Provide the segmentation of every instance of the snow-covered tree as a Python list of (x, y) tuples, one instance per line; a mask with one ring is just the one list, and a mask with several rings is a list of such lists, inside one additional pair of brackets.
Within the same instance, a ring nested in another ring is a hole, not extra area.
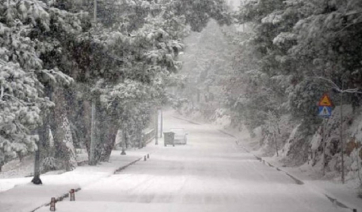
[(6, 57), (0, 59), (0, 112), (0, 161), (1, 165), (5, 162), (18, 156), (20, 158), (37, 149), (36, 141), (37, 142), (39, 138), (33, 131), (40, 125), (42, 124), (42, 113), (48, 108), (52, 106), (52, 103), (48, 99), (43, 97), (42, 92), (43, 87), (36, 77), (34, 73), (24, 71), (18, 64), (4, 60)]
[[(31, 92), (32, 98), (21, 95), (18, 99), (25, 98), (27, 110), (33, 110), (36, 124), (24, 126), (27, 130), (24, 134), (29, 135), (38, 134), (34, 131), (37, 127), (40, 140), (37, 145), (39, 150), (40, 146), (47, 147), (47, 143), (49, 127), (53, 131), (55, 144), (61, 142), (63, 134), (57, 132), (66, 120), (71, 121), (75, 129), (81, 129), (88, 132), (89, 101), (97, 101), (99, 106), (98, 111), (104, 114), (104, 120), (109, 120), (116, 104), (123, 104), (119, 102), (110, 101), (113, 108), (108, 108), (101, 104), (101, 98), (102, 92), (97, 91), (96, 82), (103, 81), (101, 88), (110, 92), (117, 91), (117, 86), (126, 85), (131, 82), (140, 87), (147, 87), (148, 101), (144, 101), (138, 104), (136, 111), (129, 111), (136, 116), (132, 122), (139, 127), (143, 127), (151, 107), (164, 100), (164, 83), (171, 72), (176, 72), (180, 66), (177, 57), (183, 46), (181, 41), (188, 33), (188, 23), (195, 30), (200, 30), (211, 17), (215, 18), (221, 23), (229, 23), (230, 17), (224, 6), (224, 2), (219, 0), (212, 0), (202, 1), (202, 5), (209, 5), (203, 8), (196, 2), (189, 2), (195, 5), (185, 10), (181, 8), (179, 3), (172, 1), (146, 1), (142, 0), (128, 1), (98, 1), (98, 24), (90, 25), (90, 17), (82, 9), (92, 12), (92, 1), (73, 2), (69, 1), (12, 0), (8, 1), (2, 0), (0, 6), (0, 56), (4, 67), (19, 70), (19, 82), (34, 81), (34, 88), (37, 92)], [(20, 95), (22, 89), (28, 89), (24, 85), (12, 90), (5, 89), (6, 84), (2, 84), (3, 89), (2, 98), (10, 98), (6, 95)], [(57, 104), (53, 112), (53, 117), (64, 117), (62, 118), (51, 118), (45, 113), (38, 117), (39, 110), (48, 109), (54, 106), (50, 100)], [(76, 108), (72, 110), (60, 105), (79, 101), (83, 110)], [(144, 96), (135, 90), (130, 89), (131, 96), (127, 99), (136, 100)], [(83, 119), (82, 123), (75, 121), (75, 111), (82, 111)], [(75, 89), (67, 89), (63, 92), (53, 92), (73, 83)], [(192, 18), (193, 12), (200, 12), (202, 18)], [(11, 108), (11, 103), (7, 99), (4, 109)], [(96, 90), (96, 97), (87, 95), (92, 90)], [(5, 73), (3, 79), (13, 79), (12, 75), (8, 77)], [(16, 141), (7, 139), (6, 145)], [(26, 149), (30, 151), (37, 147), (33, 146)], [(3, 144), (4, 149), (10, 149)], [(69, 95), (74, 92), (78, 95)], [(33, 143), (37, 140), (35, 135)], [(0, 126), (5, 126), (3, 121)]]
[[(13, 89), (8, 88), (4, 89), (4, 94), (10, 91), (14, 92), (15, 96), (24, 106), (28, 107), (28, 117), (32, 117), (33, 124), (24, 127), (19, 134), (28, 145), (16, 145), (17, 143), (21, 143), (21, 139), (13, 139), (7, 138), (7, 141), (13, 144), (17, 147), (19, 155), (36, 150), (36, 159), (34, 178), (33, 182), (40, 183), (39, 174), (40, 157), (44, 157), (44, 151), (40, 152), (48, 144), (49, 109), (55, 105), (48, 100), (53, 100), (52, 91), (56, 86), (68, 85), (74, 81), (63, 71), (65, 66), (64, 60), (54, 60), (58, 56), (64, 54), (63, 49), (65, 38), (78, 33), (82, 30), (80, 18), (83, 14), (73, 14), (59, 9), (53, 5), (40, 1), (35, 0), (23, 1), (2, 1), (0, 8), (0, 30), (2, 37), (0, 44), (2, 50), (0, 56), (5, 68), (1, 69), (1, 73), (5, 73), (8, 67), (15, 67), (14, 70), (23, 71), (18, 73), (14, 71), (11, 75), (3, 74), (9, 83), (14, 79), (12, 83)], [(34, 146), (26, 139), (24, 135), (37, 135), (39, 139), (32, 139), (37, 142)], [(16, 86), (16, 80), (24, 84), (20, 86)], [(25, 93), (32, 93), (32, 96), (26, 97)], [(18, 108), (20, 109), (15, 114), (27, 110)], [(9, 103), (8, 107), (15, 110), (7, 99)], [(30, 90), (24, 93), (23, 89)], [(28, 84), (32, 89), (28, 89)], [(16, 96), (20, 94), (20, 98)], [(37, 127), (38, 131), (34, 131)]]

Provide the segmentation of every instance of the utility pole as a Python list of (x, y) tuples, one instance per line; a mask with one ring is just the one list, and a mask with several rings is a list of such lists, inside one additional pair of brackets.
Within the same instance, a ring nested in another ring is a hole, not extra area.
[(90, 152), (89, 161), (89, 165), (96, 165), (95, 157), (96, 143), (96, 135), (95, 130), (96, 126), (96, 109), (95, 98), (94, 96), (92, 100), (91, 117), (91, 137)]
[[(96, 115), (96, 102), (95, 104), (96, 99), (94, 95), (92, 99), (91, 120), (91, 137), (90, 152), (89, 161), (89, 165), (96, 165), (95, 157), (96, 141), (95, 125)], [(94, 20), (93, 20), (95, 25), (97, 21), (97, 0), (94, 0)]]
[(156, 109), (156, 113), (155, 126), (155, 145), (158, 145), (158, 109)]
[(94, 23), (97, 23), (97, 0), (94, 0)]
[(162, 139), (163, 129), (163, 112), (161, 107), (160, 111), (161, 115), (161, 121), (160, 119), (161, 125), (160, 132), (160, 136)]

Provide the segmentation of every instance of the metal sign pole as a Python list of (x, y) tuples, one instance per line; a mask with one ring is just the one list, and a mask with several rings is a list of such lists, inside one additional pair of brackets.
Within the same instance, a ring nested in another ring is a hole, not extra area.
[(327, 121), (325, 120), (323, 120), (322, 131), (322, 137), (323, 153), (323, 157), (322, 161), (323, 169), (323, 177), (325, 174), (326, 159), (325, 150), (327, 145), (326, 144), (326, 132), (325, 134), (326, 129), (326, 125)]
[(326, 155), (325, 153), (327, 145), (326, 131), (327, 126), (326, 126), (328, 122), (328, 118), (332, 115), (332, 103), (329, 98), (327, 94), (324, 94), (320, 100), (318, 104), (319, 108), (319, 113), (317, 114), (323, 118), (327, 119), (327, 120), (323, 120), (322, 126), (321, 130), (322, 130), (321, 134), (322, 138), (321, 138), (323, 150), (322, 161), (322, 169), (323, 175), (325, 175), (326, 161)]
[(341, 150), (341, 170), (341, 178), (343, 185), (345, 181), (344, 170), (344, 149), (343, 132), (343, 92), (341, 92), (340, 99), (340, 131)]

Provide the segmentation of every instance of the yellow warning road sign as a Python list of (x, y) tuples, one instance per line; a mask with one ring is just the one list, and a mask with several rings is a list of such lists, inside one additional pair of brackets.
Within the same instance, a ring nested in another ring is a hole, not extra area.
[(326, 106), (331, 107), (332, 105), (331, 101), (327, 94), (324, 94), (322, 98), (320, 100), (318, 104), (318, 106)]

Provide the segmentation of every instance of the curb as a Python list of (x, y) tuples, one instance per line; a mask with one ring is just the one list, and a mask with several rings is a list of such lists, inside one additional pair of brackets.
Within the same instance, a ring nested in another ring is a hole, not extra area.
[[(251, 154), (258, 160), (264, 164), (269, 166), (270, 167), (274, 168), (278, 171), (282, 171), (283, 172), (292, 179), (299, 185), (303, 185), (304, 183), (303, 181), (294, 176), (287, 172), (283, 170), (278, 167), (275, 166), (258, 156), (254, 154), (249, 150), (243, 146), (241, 145), (236, 141), (234, 142), (248, 153)], [(230, 136), (231, 137), (236, 138), (235, 136), (223, 130), (218, 130), (221, 132), (225, 134)]]
[(193, 124), (197, 125), (201, 125), (201, 124), (193, 121), (182, 118), (181, 117), (173, 116), (175, 118), (181, 120), (186, 121)]
[[(231, 137), (236, 138), (235, 136), (223, 130), (219, 129), (218, 131)], [(249, 151), (248, 150), (248, 152), (249, 152)]]
[(141, 157), (135, 160), (136, 161), (131, 162), (128, 164), (119, 168), (112, 173), (115, 174), (116, 174), (120, 172), (130, 166), (136, 163), (142, 159), (144, 157)]
[[(251, 154), (258, 160), (264, 164), (269, 166), (270, 167), (274, 168), (278, 171), (284, 172), (285, 174), (293, 180), (294, 180), (296, 184), (300, 185), (304, 185), (305, 183), (301, 180), (284, 170), (268, 162), (261, 157), (258, 156), (250, 152), (248, 149), (241, 145), (236, 141), (234, 142), (248, 153)], [(354, 212), (357, 212), (357, 209), (350, 207), (335, 198), (332, 197), (323, 192), (319, 192), (321, 193), (331, 202), (340, 208), (349, 209)], [(221, 132), (231, 137), (236, 138), (235, 136), (223, 130), (218, 130)]]
[[(118, 173), (130, 166), (136, 163), (142, 159), (144, 157), (141, 157), (137, 159), (121, 167), (120, 167), (113, 172), (113, 173), (108, 176), (110, 176), (114, 174)], [(55, 198), (56, 200), (56, 202), (63, 201), (63, 199), (69, 197), (69, 193), (65, 193), (67, 194), (63, 194)], [(30, 211), (30, 212), (34, 212), (43, 207), (48, 206), (50, 205), (50, 201), (49, 203), (46, 203)], [(74, 191), (77, 192), (81, 190), (81, 187), (77, 187), (79, 188), (74, 188)]]

